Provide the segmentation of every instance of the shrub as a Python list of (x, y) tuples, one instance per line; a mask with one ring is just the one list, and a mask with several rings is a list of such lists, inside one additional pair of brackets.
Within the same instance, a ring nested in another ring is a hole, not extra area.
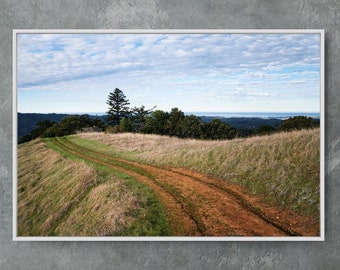
[(120, 126), (118, 125), (114, 125), (116, 126), (107, 126), (105, 129), (105, 133), (117, 133), (121, 132)]
[(309, 129), (317, 127), (317, 125), (313, 118), (304, 116), (294, 116), (296, 117), (292, 117), (286, 120), (280, 125), (279, 129), (282, 131), (300, 130), (303, 129)]

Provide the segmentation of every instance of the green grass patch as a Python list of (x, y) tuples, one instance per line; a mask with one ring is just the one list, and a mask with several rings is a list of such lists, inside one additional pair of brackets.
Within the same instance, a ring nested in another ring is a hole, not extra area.
[[(44, 139), (44, 144), (37, 140), (33, 143), (21, 145), (19, 155), (18, 204), (19, 212), (18, 223), (19, 231), (18, 235), (35, 236), (53, 235), (66, 236), (101, 236), (108, 235), (131, 236), (160, 236), (171, 235), (171, 231), (164, 207), (151, 189), (134, 178), (122, 172), (94, 162), (85, 161), (56, 144), (53, 139)], [(88, 175), (82, 175), (85, 169), (90, 171)], [(79, 171), (74, 169), (80, 163), (82, 164)], [(47, 157), (53, 156), (52, 160)]]
[[(127, 215), (132, 216), (135, 220), (127, 227), (115, 232), (106, 235), (127, 236), (164, 236), (171, 235), (171, 230), (164, 206), (159, 200), (153, 190), (133, 177), (122, 172), (91, 161), (85, 161), (89, 164), (94, 167), (97, 172), (101, 174), (105, 173), (106, 177), (112, 174), (116, 177), (123, 180), (126, 188), (134, 193), (137, 198), (139, 208), (144, 210), (130, 209)], [(80, 146), (99, 152), (109, 154), (114, 156), (113, 151), (101, 144), (90, 141), (82, 140), (83, 144)], [(118, 163), (120, 166), (134, 171), (142, 175), (151, 177), (146, 171), (141, 168), (131, 166), (127, 164)], [(73, 158), (79, 159), (78, 157), (64, 150), (57, 146), (60, 152)], [(105, 161), (110, 161), (105, 159), (101, 159)]]

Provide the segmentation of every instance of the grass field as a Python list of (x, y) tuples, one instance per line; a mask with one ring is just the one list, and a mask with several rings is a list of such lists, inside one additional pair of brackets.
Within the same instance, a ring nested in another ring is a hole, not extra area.
[(51, 149), (44, 143), (38, 139), (19, 146), (18, 151), (18, 236), (93, 236), (116, 235), (159, 235), (168, 234), (168, 226), (163, 207), (151, 189), (138, 182), (130, 176), (118, 171), (109, 170), (104, 166), (89, 164), (75, 158), (61, 151), (61, 154)]
[(269, 136), (221, 141), (207, 141), (160, 136), (125, 133), (121, 134), (87, 133), (52, 139), (36, 140), (18, 145), (18, 236), (112, 236), (217, 235), (221, 236), (246, 235), (318, 235), (320, 196), (320, 165), (319, 129), (274, 134)]
[[(99, 148), (111, 154), (122, 155), (128, 158), (153, 164), (187, 168), (212, 175), (224, 181), (241, 185), (251, 194), (259, 196), (265, 201), (319, 219), (320, 193), (320, 129), (314, 129), (280, 133), (268, 136), (222, 141), (207, 141), (188, 139), (180, 139), (172, 137), (152, 135), (130, 134), (126, 133), (122, 134), (85, 133), (71, 138), (73, 140), (91, 147)], [(92, 140), (108, 146), (93, 144)], [(90, 142), (82, 141), (78, 138), (90, 140)]]

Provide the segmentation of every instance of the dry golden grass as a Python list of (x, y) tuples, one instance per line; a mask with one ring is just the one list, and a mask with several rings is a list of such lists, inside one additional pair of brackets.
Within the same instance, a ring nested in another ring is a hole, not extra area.
[(130, 212), (138, 208), (134, 194), (125, 187), (122, 181), (113, 176), (108, 179), (99, 176), (93, 168), (83, 162), (65, 158), (58, 153), (46, 147), (44, 143), (39, 140), (35, 140), (18, 146), (18, 152), (18, 236), (72, 235), (77, 236), (83, 235), (95, 236), (113, 233), (134, 222)]
[(132, 134), (127, 133), (117, 134), (89, 133), (78, 135), (82, 138), (96, 141), (110, 146), (106, 152), (119, 153), (127, 157), (149, 163), (179, 167), (185, 167), (209, 174), (226, 181), (239, 184), (247, 188), (248, 192), (254, 195), (262, 196), (264, 200), (319, 218), (320, 165), (320, 129), (314, 129), (280, 133), (267, 136), (221, 141), (206, 141), (190, 139), (180, 139), (172, 137), (154, 135)]
[(111, 235), (120, 231), (134, 221), (134, 217), (131, 215), (127, 215), (127, 210), (138, 209), (139, 206), (133, 193), (131, 192), (122, 192), (121, 187), (121, 183), (116, 179), (115, 181), (111, 181), (93, 188), (86, 199), (81, 202), (77, 208), (73, 211), (71, 213), (64, 223), (56, 229), (57, 235), (74, 236), (88, 236), (95, 235), (100, 236)]

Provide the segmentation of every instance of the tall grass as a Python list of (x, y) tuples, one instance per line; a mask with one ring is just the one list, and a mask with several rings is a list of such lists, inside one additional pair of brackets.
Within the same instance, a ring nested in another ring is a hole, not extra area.
[(89, 187), (96, 185), (96, 175), (94, 170), (82, 162), (67, 161), (62, 158), (61, 155), (49, 149), (38, 139), (27, 144), (18, 146), (18, 235), (53, 235), (55, 227), (59, 226), (59, 220), (76, 204)]
[[(188, 168), (212, 175), (222, 180), (241, 185), (252, 195), (256, 195), (266, 202), (305, 214), (319, 219), (320, 163), (320, 144), (319, 129), (303, 130), (286, 133), (280, 133), (268, 136), (239, 139), (228, 141), (206, 141), (190, 139), (181, 139), (163, 136), (135, 134), (112, 134), (94, 133), (82, 134), (72, 139), (79, 143), (81, 139), (94, 140), (108, 146), (105, 151), (122, 155), (128, 158), (154, 164)], [(104, 147), (97, 144), (91, 144), (95, 147)], [(92, 143), (87, 141), (88, 146)]]
[[(38, 139), (18, 146), (18, 236), (92, 236), (115, 235), (145, 235), (149, 233), (162, 234), (166, 233), (164, 228), (160, 224), (165, 221), (162, 215), (165, 209), (160, 209), (159, 202), (155, 199), (155, 195), (147, 188), (138, 184), (129, 176), (103, 168), (90, 166), (84, 162), (64, 156), (48, 147)], [(159, 222), (155, 222), (150, 217), (150, 212), (158, 214)]]

